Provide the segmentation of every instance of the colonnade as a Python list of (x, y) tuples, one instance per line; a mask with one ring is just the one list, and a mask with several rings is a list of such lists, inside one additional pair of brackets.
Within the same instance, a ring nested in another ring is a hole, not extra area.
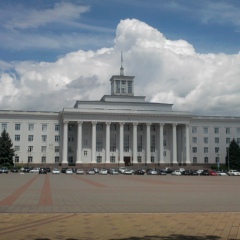
[[(83, 121), (77, 121), (77, 139), (76, 160), (76, 164), (82, 163), (82, 135)], [(67, 165), (68, 161), (68, 122), (64, 120), (63, 127), (63, 132), (62, 163)], [(177, 127), (178, 123), (172, 123), (172, 163), (177, 165)], [(120, 163), (123, 163), (124, 155), (124, 122), (119, 122), (119, 155)], [(133, 164), (137, 162), (137, 156), (138, 152), (137, 145), (137, 129), (138, 123), (133, 121), (133, 131), (132, 154), (132, 158)], [(164, 141), (163, 143), (164, 135), (164, 125), (170, 123), (159, 123), (159, 132), (158, 134), (160, 139), (158, 148), (159, 150), (159, 154), (160, 164), (164, 157)], [(105, 162), (108, 163), (110, 162), (110, 128), (111, 122), (105, 122), (106, 126), (106, 139), (105, 148), (106, 146), (105, 153)], [(92, 132), (91, 159), (94, 161), (96, 158), (96, 128), (97, 122), (93, 121), (92, 124)], [(151, 155), (150, 135), (151, 131), (150, 127), (151, 123), (146, 123), (146, 158), (149, 162)], [(186, 145), (186, 163), (190, 163), (190, 150), (189, 129), (189, 125), (185, 123)]]

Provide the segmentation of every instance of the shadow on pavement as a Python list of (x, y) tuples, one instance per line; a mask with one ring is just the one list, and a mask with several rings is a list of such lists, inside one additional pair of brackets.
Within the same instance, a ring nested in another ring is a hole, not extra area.
[(171, 234), (173, 235), (165, 236), (150, 236), (138, 237), (120, 238), (112, 238), (109, 240), (217, 240), (222, 238), (218, 236), (209, 235), (205, 236), (195, 236), (189, 235), (175, 234)]

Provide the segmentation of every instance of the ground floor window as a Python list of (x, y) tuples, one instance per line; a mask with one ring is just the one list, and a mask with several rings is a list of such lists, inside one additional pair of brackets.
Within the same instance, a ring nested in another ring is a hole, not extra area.
[(30, 156), (28, 158), (28, 163), (29, 163), (33, 162), (33, 158), (34, 157)]
[(46, 157), (44, 156), (42, 156), (41, 162), (44, 163), (46, 163)]
[(59, 163), (59, 157), (57, 155), (55, 158), (55, 163)]
[(19, 161), (19, 156), (15, 156), (15, 162), (18, 163)]
[(71, 156), (67, 159), (70, 160), (67, 162), (72, 163), (73, 163), (73, 157)]
[(204, 159), (204, 163), (208, 163), (208, 157), (205, 157)]
[(219, 163), (219, 157), (216, 157), (215, 160), (216, 163)]
[(113, 163), (115, 163), (115, 156), (111, 156), (110, 158), (110, 162)]
[(142, 158), (143, 157), (139, 156), (137, 158), (138, 163), (141, 163), (142, 162)]
[(155, 160), (154, 156), (151, 156), (151, 163), (154, 163)]
[(197, 163), (197, 157), (193, 157), (193, 163)]
[(102, 161), (102, 156), (97, 156), (97, 161), (96, 159), (97, 163), (101, 163)]

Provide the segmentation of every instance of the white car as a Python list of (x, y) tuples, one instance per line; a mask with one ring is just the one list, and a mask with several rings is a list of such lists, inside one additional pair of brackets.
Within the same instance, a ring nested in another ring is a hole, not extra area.
[(221, 171), (217, 171), (217, 174), (220, 176), (227, 176), (227, 174), (226, 173)]
[(110, 169), (110, 174), (113, 175), (118, 175), (119, 174), (118, 169)]
[(228, 173), (229, 176), (240, 176), (240, 173), (236, 170), (229, 170)]
[(124, 173), (126, 169), (125, 167), (120, 167), (119, 169), (119, 173), (124, 174)]
[(60, 174), (60, 170), (58, 168), (54, 168), (52, 171), (52, 174)]
[(83, 169), (77, 169), (76, 174), (80, 174), (83, 175), (85, 173)]
[(108, 174), (108, 170), (106, 169), (100, 169), (99, 174), (102, 175), (107, 175)]
[(93, 175), (95, 175), (95, 173), (94, 169), (90, 169), (88, 170), (87, 170), (86, 174)]
[(125, 175), (131, 175), (135, 172), (131, 169), (124, 169), (126, 170), (122, 173)]
[(179, 170), (174, 170), (171, 174), (176, 176), (180, 176), (181, 175), (181, 171)]
[(29, 173), (39, 173), (39, 169), (41, 168), (34, 168), (30, 170)]
[(73, 173), (72, 169), (67, 169), (66, 172), (66, 174), (73, 174)]

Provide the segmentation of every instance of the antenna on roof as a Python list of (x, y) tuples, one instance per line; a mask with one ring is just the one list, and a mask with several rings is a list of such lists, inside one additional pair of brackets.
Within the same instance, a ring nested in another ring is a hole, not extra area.
[(124, 74), (123, 61), (122, 50), (121, 53), (121, 62), (120, 75), (123, 76)]

